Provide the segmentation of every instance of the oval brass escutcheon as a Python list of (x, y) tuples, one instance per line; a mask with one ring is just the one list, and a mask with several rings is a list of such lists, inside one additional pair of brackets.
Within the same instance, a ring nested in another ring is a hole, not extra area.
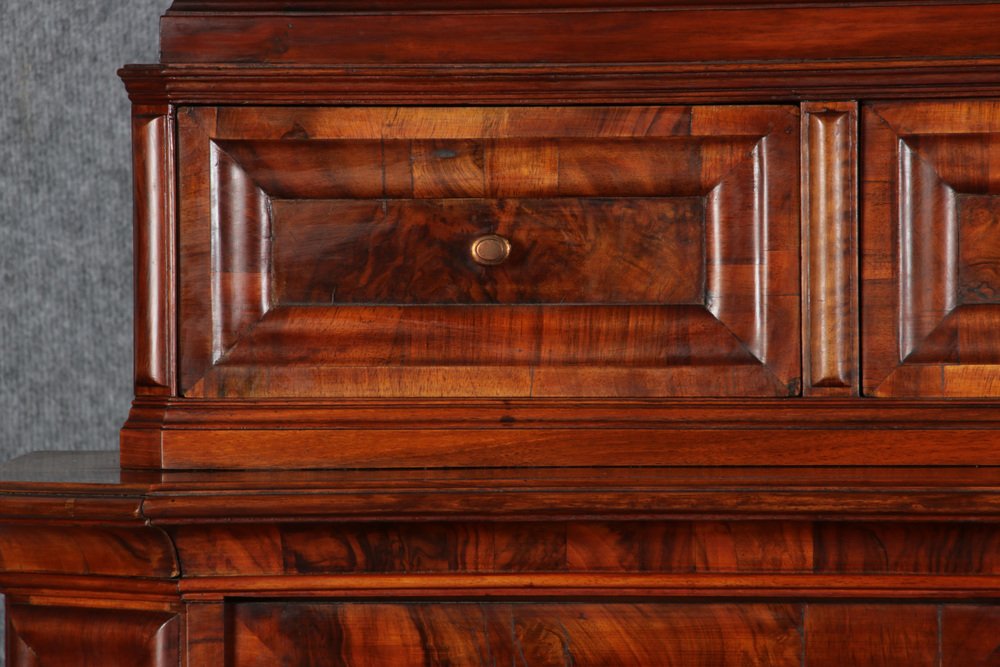
[(504, 262), (510, 254), (511, 248), (511, 244), (506, 238), (493, 234), (477, 237), (470, 246), (470, 250), (473, 260), (482, 265), (498, 265)]

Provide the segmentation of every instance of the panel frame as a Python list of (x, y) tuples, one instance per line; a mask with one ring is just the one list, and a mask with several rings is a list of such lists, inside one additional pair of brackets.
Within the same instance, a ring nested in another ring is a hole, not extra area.
[[(960, 290), (962, 227), (959, 211), (963, 195), (999, 195), (1000, 179), (991, 174), (991, 148), (978, 137), (1000, 137), (1000, 102), (987, 100), (965, 100), (949, 102), (871, 102), (861, 111), (865, 137), (862, 236), (862, 287), (863, 395), (867, 397), (1000, 399), (1000, 350), (975, 350), (975, 339), (958, 340), (963, 329), (974, 333), (991, 322), (1000, 327), (1000, 309), (990, 304), (964, 302)], [(965, 136), (973, 142), (965, 147), (951, 146), (950, 153), (964, 150), (958, 163), (934, 146), (943, 142), (961, 142)], [(974, 359), (972, 363), (962, 363), (963, 354)]]
[[(185, 397), (300, 398), (331, 397), (329, 387), (351, 392), (341, 395), (399, 399), (447, 395), (491, 397), (582, 396), (777, 396), (797, 395), (801, 392), (799, 341), (786, 333), (798, 328), (798, 190), (789, 186), (798, 167), (798, 108), (771, 104), (763, 107), (615, 107), (598, 112), (585, 107), (521, 108), (363, 108), (359, 109), (190, 107), (178, 109), (180, 164), (180, 390)], [(751, 152), (707, 191), (706, 243), (714, 244), (708, 251), (706, 310), (737, 343), (743, 360), (729, 381), (719, 367), (701, 366), (696, 358), (686, 367), (641, 367), (617, 375), (605, 368), (543, 367), (426, 366), (410, 378), (407, 370), (322, 367), (309, 379), (290, 366), (275, 366), (251, 353), (249, 362), (226, 367), (241, 336), (265, 335), (266, 323), (278, 317), (263, 260), (268, 252), (267, 220), (271, 210), (264, 184), (234, 163), (221, 147), (237, 140), (369, 138), (508, 138), (546, 136), (554, 132), (560, 137), (631, 136), (729, 137), (750, 140)], [(733, 205), (753, 211), (753, 224), (746, 232), (724, 222), (718, 213)], [(732, 180), (742, 168), (766, 186), (752, 188), (759, 200), (749, 200)], [(243, 221), (234, 238), (227, 242), (226, 219)], [(260, 374), (274, 379), (275, 390), (261, 388), (252, 378)], [(210, 299), (197, 291), (204, 283), (213, 285)], [(602, 126), (604, 117), (620, 119), (608, 129)], [(751, 240), (757, 247), (736, 246)]]

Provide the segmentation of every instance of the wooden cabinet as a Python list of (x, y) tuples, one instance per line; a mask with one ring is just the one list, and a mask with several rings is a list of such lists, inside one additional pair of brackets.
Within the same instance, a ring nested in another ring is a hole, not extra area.
[(161, 63), (121, 70), (133, 105), (135, 194), (135, 402), (121, 434), (121, 456), (33, 456), (0, 469), (0, 589), (8, 596), (8, 657), (17, 665), (621, 665), (996, 666), (1000, 618), (1000, 347), (994, 310), (1000, 299), (1000, 3), (688, 0), (176, 0), (161, 22)]
[(652, 665), (945, 665), (959, 667), (994, 665), (1000, 639), (996, 601), (1000, 591), (1000, 477), (995, 469), (950, 467), (799, 468), (726, 467), (204, 472), (118, 470), (114, 451), (103, 454), (32, 455), (0, 469), (0, 584), (7, 596), (9, 655), (16, 665), (186, 665), (190, 667), (292, 665), (296, 667), (519, 664), (645, 667)]

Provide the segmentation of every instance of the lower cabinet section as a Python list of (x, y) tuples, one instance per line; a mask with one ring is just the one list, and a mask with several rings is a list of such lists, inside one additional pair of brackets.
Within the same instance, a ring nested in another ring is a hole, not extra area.
[(643, 599), (602, 601), (565, 599), (522, 601), (467, 600), (397, 601), (295, 600), (244, 600), (186, 604), (174, 611), (110, 608), (120, 601), (66, 600), (67, 607), (17, 602), (8, 605), (8, 666), (13, 667), (168, 667), (318, 667), (351, 666), (389, 667), (586, 666), (646, 667), (650, 666), (711, 667), (742, 666), (781, 667), (982, 667), (1000, 665), (1000, 607), (986, 603), (873, 601), (729, 600), (692, 601)]
[(1000, 664), (1000, 609), (981, 605), (906, 603), (686, 602), (451, 602), (383, 603), (270, 601), (234, 603), (230, 610), (232, 664), (239, 667), (349, 665), (453, 665), (698, 666), (757, 665), (775, 667), (787, 665), (830, 666), (970, 667)]
[[(0, 468), (0, 592), (7, 596), (7, 664), (18, 667), (354, 667), (528, 667), (558, 665), (605, 667), (867, 667), (1000, 667), (1000, 469), (596, 469), (516, 471), (307, 471), (127, 474), (105, 482), (91, 472), (102, 460), (77, 455), (36, 458), (30, 477), (21, 463)], [(34, 478), (54, 468), (85, 483), (55, 483)]]

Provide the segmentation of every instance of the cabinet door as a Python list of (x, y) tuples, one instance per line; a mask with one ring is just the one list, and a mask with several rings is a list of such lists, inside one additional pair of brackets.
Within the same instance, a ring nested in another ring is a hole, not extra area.
[(864, 210), (862, 223), (864, 388), (867, 395), (915, 397), (1000, 397), (1000, 152), (1000, 102), (964, 102), (872, 104), (864, 110)]
[(180, 188), (180, 339), (182, 392), (189, 397), (534, 397), (785, 396), (799, 393), (798, 109), (791, 107), (577, 107), (573, 108), (188, 108), (179, 110)]

